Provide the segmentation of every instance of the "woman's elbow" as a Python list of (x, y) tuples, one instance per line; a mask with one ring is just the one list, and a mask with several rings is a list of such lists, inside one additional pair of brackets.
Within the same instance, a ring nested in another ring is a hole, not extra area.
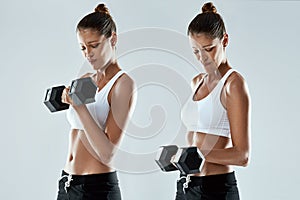
[(102, 154), (100, 157), (99, 155), (101, 163), (103, 163), (105, 165), (110, 165), (112, 161), (113, 157), (113, 154), (112, 153), (108, 153), (106, 154)]
[(249, 160), (250, 162), (249, 157), (249, 153), (247, 152), (241, 152), (239, 158), (239, 160), (238, 165), (243, 167), (247, 167), (249, 164)]

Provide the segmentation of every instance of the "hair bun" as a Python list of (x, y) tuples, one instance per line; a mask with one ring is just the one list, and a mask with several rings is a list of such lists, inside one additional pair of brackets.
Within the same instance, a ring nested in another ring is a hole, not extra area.
[(102, 12), (107, 14), (110, 15), (108, 8), (105, 6), (106, 5), (102, 3), (98, 5), (94, 10), (96, 12)]
[(217, 9), (216, 8), (213, 4), (212, 2), (207, 2), (209, 3), (205, 3), (202, 7), (202, 13), (210, 12), (217, 13)]

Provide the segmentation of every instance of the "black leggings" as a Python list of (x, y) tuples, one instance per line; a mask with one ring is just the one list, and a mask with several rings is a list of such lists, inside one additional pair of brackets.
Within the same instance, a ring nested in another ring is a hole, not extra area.
[(63, 171), (61, 177), (59, 181), (59, 189), (58, 193), (57, 200), (121, 200), (121, 193), (118, 184), (117, 172), (112, 172), (100, 174), (82, 175), (70, 175)]
[(190, 176), (190, 181), (182, 176), (180, 178), (177, 182), (177, 187), (176, 200), (239, 200), (239, 194), (236, 181), (234, 172), (229, 173), (217, 175), (202, 176), (204, 177), (194, 176)]

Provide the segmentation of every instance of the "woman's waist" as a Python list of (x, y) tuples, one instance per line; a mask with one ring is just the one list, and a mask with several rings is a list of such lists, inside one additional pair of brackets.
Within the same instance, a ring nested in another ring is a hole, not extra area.
[(70, 174), (79, 175), (80, 175), (99, 174), (112, 172), (115, 171), (114, 169), (109, 166), (103, 164), (99, 162), (87, 162), (83, 161), (81, 162), (77, 160), (68, 161), (68, 159), (64, 167), (64, 171)]
[[(101, 173), (83, 174), (84, 175), (75, 174), (68, 172), (67, 172), (64, 170), (63, 169), (60, 180), (64, 182), (67, 181), (69, 181), (76, 185), (76, 184), (80, 184), (99, 183), (103, 182), (108, 183), (106, 182), (114, 183), (118, 183), (118, 180), (116, 171)], [(65, 179), (67, 180), (64, 180)]]
[(77, 174), (84, 174), (101, 173), (110, 172), (114, 170), (109, 165), (102, 162), (100, 158), (89, 144), (86, 139), (83, 131), (79, 130), (72, 130), (70, 139), (69, 150), (66, 161), (65, 169), (68, 173)]
[(91, 174), (105, 173), (114, 171), (114, 170), (111, 166), (104, 164), (98, 159), (94, 156), (87, 152), (79, 151), (71, 151), (68, 156), (66, 162), (64, 169), (67, 173), (74, 174), (82, 175)]
[(178, 180), (178, 182), (180, 182), (183, 184), (189, 184), (187, 185), (192, 186), (207, 185), (205, 186), (211, 185), (214, 187), (229, 185), (236, 185), (236, 179), (235, 172), (233, 171), (231, 172), (219, 174), (210, 175), (202, 176), (182, 176), (182, 174)]
[(229, 173), (233, 171), (232, 167), (227, 165), (223, 165), (217, 164), (212, 163), (204, 162), (203, 167), (202, 167), (200, 172), (198, 173), (192, 174), (189, 176), (205, 176), (216, 175)]

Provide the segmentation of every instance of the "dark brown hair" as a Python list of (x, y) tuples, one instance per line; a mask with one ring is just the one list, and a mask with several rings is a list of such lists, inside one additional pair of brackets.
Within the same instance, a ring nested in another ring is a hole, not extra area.
[(224, 35), (226, 32), (225, 26), (222, 18), (217, 12), (217, 10), (213, 3), (209, 2), (203, 5), (202, 9), (202, 13), (198, 14), (190, 23), (188, 27), (188, 35), (191, 34), (196, 34), (203, 33), (212, 38), (213, 39), (217, 38), (222, 39)]
[(100, 35), (103, 35), (108, 38), (109, 37), (112, 35), (112, 32), (116, 32), (116, 27), (115, 23), (112, 18), (107, 7), (106, 8), (105, 4), (100, 4), (93, 10), (95, 11), (87, 15), (82, 19), (80, 21), (77, 26), (77, 31), (79, 31), (82, 29), (93, 29), (99, 32)]

